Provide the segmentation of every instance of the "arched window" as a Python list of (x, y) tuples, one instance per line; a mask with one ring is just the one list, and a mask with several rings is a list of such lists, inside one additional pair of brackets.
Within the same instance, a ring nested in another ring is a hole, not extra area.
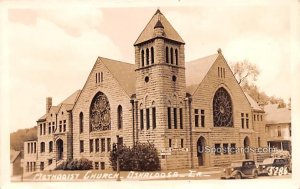
[(216, 92), (213, 99), (213, 112), (214, 126), (217, 127), (233, 127), (233, 112), (232, 101), (230, 96), (228, 92), (222, 87), (216, 91)]
[(168, 129), (171, 129), (171, 107), (168, 107), (167, 110), (168, 124)]
[(83, 131), (83, 113), (81, 112), (79, 116), (79, 121), (80, 133), (84, 132)]
[(144, 68), (144, 50), (142, 50), (141, 55), (142, 68), (143, 66)]
[(173, 53), (173, 48), (171, 48), (171, 54), (170, 52), (171, 56), (171, 64), (173, 64), (173, 55), (174, 51)]
[(169, 63), (169, 49), (170, 48), (166, 47), (166, 56), (165, 54), (166, 58), (166, 63)]
[(155, 48), (151, 47), (151, 64), (154, 64), (154, 49)]
[(149, 63), (149, 49), (147, 47), (146, 52), (146, 64), (148, 67)]
[(45, 144), (46, 143), (42, 142), (40, 144), (40, 151), (41, 153), (45, 152)]
[(178, 65), (178, 51), (179, 50), (175, 49), (175, 64)]
[(53, 150), (53, 142), (51, 140), (49, 143), (49, 152), (52, 152)]
[(98, 92), (94, 97), (90, 106), (90, 110), (89, 114), (90, 120), (90, 131), (95, 131), (110, 130), (111, 128), (111, 122), (110, 109), (110, 105), (107, 97), (104, 93), (100, 92)]
[(122, 107), (123, 106), (119, 105), (117, 110), (118, 114), (118, 118), (117, 116), (118, 120), (117, 119), (118, 122), (118, 129), (122, 129), (123, 121), (123, 116)]

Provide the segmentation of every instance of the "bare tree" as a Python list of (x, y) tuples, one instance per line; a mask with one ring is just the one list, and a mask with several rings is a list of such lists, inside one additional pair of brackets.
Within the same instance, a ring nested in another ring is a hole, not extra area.
[(252, 82), (257, 80), (257, 76), (258, 76), (260, 72), (256, 65), (251, 63), (247, 60), (243, 60), (245, 61), (236, 62), (231, 68), (233, 72), (233, 73), (236, 78), (238, 82), (241, 86), (245, 84), (246, 83), (252, 83)]
[(287, 105), (282, 98), (277, 97), (273, 96), (269, 96), (264, 92), (259, 90), (259, 89), (253, 82), (257, 80), (257, 76), (261, 73), (260, 72), (256, 65), (251, 63), (247, 60), (243, 60), (245, 61), (236, 62), (231, 68), (235, 77), (242, 88), (244, 92), (248, 93), (254, 100), (260, 104), (265, 104), (263, 105), (270, 104), (278, 104), (278, 108), (283, 108)]

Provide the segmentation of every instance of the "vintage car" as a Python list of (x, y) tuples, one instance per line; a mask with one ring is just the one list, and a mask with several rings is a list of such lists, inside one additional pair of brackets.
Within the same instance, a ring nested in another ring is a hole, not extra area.
[(230, 166), (224, 169), (221, 175), (221, 179), (227, 179), (232, 178), (236, 179), (247, 178), (255, 178), (258, 176), (258, 172), (257, 167), (254, 160), (240, 160), (238, 161), (233, 161)]
[(264, 175), (262, 174), (269, 175), (285, 175), (289, 173), (287, 172), (291, 172), (291, 167), (290, 162), (288, 159), (282, 158), (268, 158), (264, 160), (263, 163), (259, 164), (258, 171), (259, 175)]

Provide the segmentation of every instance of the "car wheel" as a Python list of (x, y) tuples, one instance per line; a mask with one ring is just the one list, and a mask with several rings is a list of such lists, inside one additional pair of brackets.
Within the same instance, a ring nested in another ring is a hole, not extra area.
[(258, 173), (259, 172), (255, 171), (253, 177), (253, 178), (257, 178), (258, 177)]
[(235, 175), (235, 179), (241, 179), (242, 177), (240, 173), (238, 173)]

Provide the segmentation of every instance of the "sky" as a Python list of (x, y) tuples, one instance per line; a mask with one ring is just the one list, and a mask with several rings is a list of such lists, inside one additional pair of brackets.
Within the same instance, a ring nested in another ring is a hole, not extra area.
[(118, 7), (84, 6), (10, 6), (1, 13), (2, 37), (1, 47), (5, 52), (7, 64), (1, 66), (2, 74), (6, 76), (6, 81), (2, 86), (8, 89), (7, 113), (11, 132), (36, 125), (36, 120), (46, 113), (46, 97), (51, 96), (53, 100), (53, 105), (57, 105), (75, 91), (82, 88), (98, 56), (134, 63), (134, 43), (158, 7), (180, 35), (185, 42), (185, 54), (187, 62), (199, 58), (217, 53), (217, 49), (221, 48), (226, 60), (230, 65), (238, 61), (248, 60), (259, 68), (260, 72), (256, 85), (268, 95), (272, 95), (283, 98), (286, 102), (291, 95), (291, 42), (293, 38), (291, 27), (291, 9), (290, 4), (252, 4), (248, 5), (240, 4), (185, 4), (181, 5), (179, 0), (174, 3), (151, 6), (134, 6), (130, 4), (130, 8), (125, 6)]

